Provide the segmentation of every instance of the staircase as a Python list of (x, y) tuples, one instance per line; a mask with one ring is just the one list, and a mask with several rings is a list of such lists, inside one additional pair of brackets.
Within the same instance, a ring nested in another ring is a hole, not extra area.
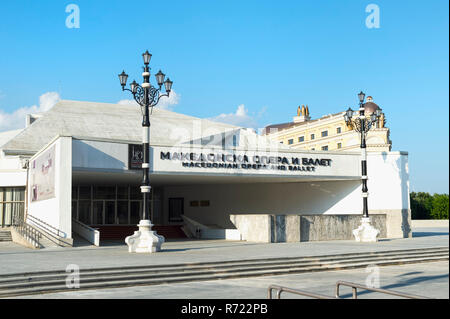
[(167, 240), (167, 238), (171, 239), (182, 238), (188, 238), (182, 229), (183, 225), (179, 225), (161, 226), (155, 225), (153, 228), (158, 234), (164, 236)]
[[(100, 236), (101, 240), (125, 240), (126, 237), (131, 235), (138, 230), (138, 226), (90, 226), (97, 229), (100, 231)], [(182, 225), (178, 225), (160, 226), (157, 225), (152, 227), (152, 230), (156, 231), (158, 235), (162, 235), (165, 239), (186, 238), (188, 237), (185, 234), (181, 229)]]
[[(356, 268), (363, 268), (374, 264), (381, 266), (449, 260), (449, 247), (433, 247), (431, 248), (340, 254), (303, 257), (288, 257), (223, 261), (176, 264), (129, 266), (80, 270), (80, 289), (95, 289), (145, 285), (154, 285), (181, 282), (187, 282), (265, 276), (281, 275), (317, 271), (326, 271)], [(32, 273), (21, 273), (0, 275), (0, 297), (9, 297), (23, 295), (57, 292), (72, 290), (66, 286), (67, 273), (64, 269), (59, 271), (44, 271)]]
[(11, 232), (8, 230), (0, 230), (0, 242), (8, 242), (12, 241)]

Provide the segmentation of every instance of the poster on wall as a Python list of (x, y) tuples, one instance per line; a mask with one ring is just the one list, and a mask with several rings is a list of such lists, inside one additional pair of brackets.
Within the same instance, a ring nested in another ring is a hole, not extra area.
[(55, 196), (55, 145), (54, 145), (39, 156), (30, 163), (31, 183), (31, 200), (32, 202), (44, 200), (56, 197)]

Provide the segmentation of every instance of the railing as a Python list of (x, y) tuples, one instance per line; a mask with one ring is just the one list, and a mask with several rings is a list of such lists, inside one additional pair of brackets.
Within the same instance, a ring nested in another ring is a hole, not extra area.
[(270, 285), (268, 289), (268, 299), (272, 299), (272, 290), (276, 290), (277, 292), (277, 299), (281, 299), (280, 298), (282, 292), (286, 292), (298, 295), (319, 299), (336, 299), (333, 297), (309, 292), (301, 290), (294, 289), (286, 287), (284, 287), (276, 285)]
[(319, 299), (340, 299), (340, 286), (347, 286), (352, 288), (352, 298), (357, 300), (357, 288), (395, 296), (411, 299), (431, 299), (431, 298), (395, 291), (378, 288), (374, 288), (359, 284), (350, 282), (342, 281), (336, 281), (336, 293), (335, 297), (328, 296), (324, 295), (286, 287), (275, 285), (270, 285), (268, 288), (268, 299), (272, 299), (272, 291), (275, 290), (277, 291), (277, 299), (280, 299), (282, 292), (286, 292), (298, 295)]
[(44, 231), (54, 236), (62, 238), (67, 238), (66, 233), (51, 225), (41, 220), (40, 219), (28, 214), (27, 219), (31, 221), (37, 228), (41, 228)]
[(18, 233), (35, 248), (39, 248), (41, 247), (40, 240), (42, 236), (41, 232), (34, 227), (27, 224), (23, 221), (19, 221), (15, 220), (12, 227)]
[(343, 281), (339, 281), (337, 282), (336, 283), (336, 298), (340, 298), (340, 295), (339, 290), (340, 286), (347, 286), (352, 288), (352, 295), (353, 299), (357, 299), (357, 290), (358, 288), (371, 291), (387, 294), (405, 298), (414, 299), (432, 299), (427, 297), (409, 294), (408, 294), (401, 292), (383, 289), (378, 288), (374, 288), (359, 284), (350, 282)]
[[(17, 231), (21, 235), (35, 247), (37, 248), (42, 247), (42, 239), (45, 238), (49, 241), (59, 246), (72, 246), (72, 243), (66, 238), (56, 234), (63, 234), (63, 232), (58, 230), (54, 227), (30, 215), (26, 216), (33, 222), (33, 224), (27, 223), (24, 219), (23, 215), (18, 214), (13, 216), (13, 226)], [(36, 220), (42, 224), (46, 224), (48, 226), (47, 228), (41, 227), (34, 221)], [(48, 229), (53, 228), (53, 231), (49, 232)]]

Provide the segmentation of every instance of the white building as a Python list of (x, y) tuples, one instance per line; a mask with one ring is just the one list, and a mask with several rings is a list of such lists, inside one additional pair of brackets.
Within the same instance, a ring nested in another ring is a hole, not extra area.
[[(271, 242), (343, 239), (351, 239), (351, 230), (359, 225), (362, 210), (360, 156), (356, 153), (296, 150), (258, 135), (250, 130), (155, 108), (151, 116), (150, 165), (150, 181), (152, 186), (151, 219), (158, 233), (170, 237), (185, 234), (190, 237), (238, 239)], [(142, 201), (139, 188), (142, 176), (139, 162), (142, 134), (140, 108), (127, 105), (71, 101), (60, 101), (50, 110), (38, 117), (28, 120), (29, 125), (19, 132), (0, 134), (0, 220), (3, 226), (9, 226), (14, 214), (34, 227), (71, 241), (75, 232), (86, 238), (90, 228), (83, 228), (83, 224), (99, 229), (101, 238), (124, 238), (137, 229)], [(369, 213), (375, 226), (380, 230), (380, 238), (411, 237), (409, 199), (408, 155), (404, 152), (372, 152), (368, 156)]]

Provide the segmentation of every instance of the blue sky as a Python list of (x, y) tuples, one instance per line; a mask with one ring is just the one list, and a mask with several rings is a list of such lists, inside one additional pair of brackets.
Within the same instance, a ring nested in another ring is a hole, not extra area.
[[(171, 106), (174, 111), (205, 118), (223, 117), (233, 119), (237, 117), (259, 127), (269, 124), (290, 121), (299, 104), (308, 104), (313, 118), (357, 106), (357, 93), (361, 90), (372, 96), (385, 112), (394, 150), (409, 151), (410, 186), (412, 191), (448, 192), (449, 83), (448, 0), (414, 1), (344, 1), (266, 1), (262, 0), (218, 1), (116, 1), (112, 0), (30, 1), (1, 1), (0, 7), (0, 115), (10, 115), (24, 108), (39, 107), (39, 97), (48, 92), (57, 92), (62, 99), (114, 102), (130, 98), (120, 90), (117, 76), (124, 68), (132, 78), (139, 79), (142, 52), (147, 49), (153, 54), (151, 65), (153, 72), (161, 69), (173, 80), (178, 99)], [(66, 28), (66, 6), (72, 3), (80, 7), (80, 29)], [(372, 3), (380, 7), (380, 28), (367, 29), (365, 7)]]

